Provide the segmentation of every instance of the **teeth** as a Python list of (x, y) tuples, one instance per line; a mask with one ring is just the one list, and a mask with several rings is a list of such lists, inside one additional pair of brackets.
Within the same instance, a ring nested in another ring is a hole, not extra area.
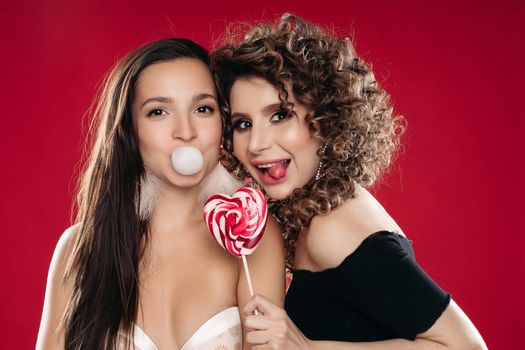
[(279, 164), (286, 165), (287, 161), (288, 160), (283, 160), (283, 161), (272, 163), (265, 164), (259, 165), (257, 165), (258, 168), (263, 169), (267, 169), (273, 167), (275, 165)]
[(269, 164), (259, 165), (258, 168), (265, 169), (270, 168), (276, 164), (278, 163), (271, 163)]

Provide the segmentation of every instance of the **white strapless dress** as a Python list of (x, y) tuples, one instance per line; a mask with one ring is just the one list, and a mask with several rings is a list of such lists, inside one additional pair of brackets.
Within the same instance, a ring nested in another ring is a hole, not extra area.
[[(218, 313), (201, 325), (197, 330), (179, 350), (240, 350), (242, 347), (242, 327), (238, 307), (231, 307)], [(134, 337), (131, 339), (135, 349), (140, 350), (159, 350), (146, 333), (136, 324), (134, 327)], [(121, 333), (122, 336), (129, 338), (129, 335), (127, 336)]]

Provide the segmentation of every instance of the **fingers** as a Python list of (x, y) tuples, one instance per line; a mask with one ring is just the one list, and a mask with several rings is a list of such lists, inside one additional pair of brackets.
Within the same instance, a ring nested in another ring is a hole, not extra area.
[(253, 346), (257, 345), (261, 345), (269, 343), (271, 339), (271, 337), (270, 333), (266, 330), (256, 330), (258, 331), (253, 331), (247, 332), (246, 337), (246, 342), (251, 345)]
[[(275, 349), (287, 349), (286, 345), (288, 330), (288, 317), (285, 311), (261, 295), (254, 295), (246, 304), (243, 309), (246, 316), (244, 321), (244, 325), (247, 330), (246, 335), (246, 342), (250, 345), (252, 350)], [(253, 314), (256, 309), (262, 313), (258, 315)]]
[(274, 320), (267, 316), (261, 315), (248, 315), (245, 320), (244, 324), (248, 329), (259, 330), (264, 330), (269, 328), (270, 326), (274, 321)]
[(278, 317), (283, 316), (284, 310), (274, 304), (268, 299), (261, 295), (257, 294), (248, 300), (243, 309), (244, 313), (247, 315), (254, 315), (255, 310), (259, 310), (263, 314), (269, 316), (274, 316)]
[(261, 344), (263, 345), (258, 345), (252, 346), (251, 345), (250, 350), (266, 350), (270, 349), (271, 350), (271, 347), (267, 344)]
[(287, 349), (281, 346), (282, 342), (286, 340), (288, 332), (286, 320), (278, 319), (268, 316), (262, 316), (248, 315), (245, 320), (245, 325), (248, 330), (246, 334), (246, 342), (252, 346), (256, 346), (257, 345), (262, 346), (261, 349)]

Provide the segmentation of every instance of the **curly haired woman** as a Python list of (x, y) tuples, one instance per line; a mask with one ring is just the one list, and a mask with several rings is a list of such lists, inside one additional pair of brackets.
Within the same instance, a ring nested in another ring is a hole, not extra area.
[[(379, 87), (370, 68), (357, 56), (349, 40), (336, 37), (294, 15), (286, 14), (275, 24), (261, 23), (241, 34), (243, 39), (237, 42), (231, 39), (212, 53), (212, 68), (226, 107), (224, 113), (230, 117), (230, 125), (226, 125), (224, 146), (231, 154), (229, 170), (246, 180), (258, 183), (272, 200), (272, 211), (282, 226), (286, 249), (287, 265), (294, 275), (286, 298), (285, 311), (258, 294), (245, 305), (247, 340), (256, 349), (476, 349), (486, 347), (478, 331), (454, 301), (416, 263), (411, 244), (397, 224), (367, 190), (389, 165), (398, 146), (403, 119), (393, 114), (387, 93)], [(255, 309), (262, 312), (258, 315), (253, 314)]]

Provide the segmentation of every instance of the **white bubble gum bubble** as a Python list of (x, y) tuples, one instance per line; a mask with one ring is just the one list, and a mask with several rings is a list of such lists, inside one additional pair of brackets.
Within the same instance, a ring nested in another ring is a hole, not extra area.
[(171, 157), (172, 164), (174, 169), (179, 173), (183, 175), (193, 175), (197, 173), (202, 169), (204, 161), (202, 153), (195, 147), (191, 146), (183, 146), (175, 149)]

